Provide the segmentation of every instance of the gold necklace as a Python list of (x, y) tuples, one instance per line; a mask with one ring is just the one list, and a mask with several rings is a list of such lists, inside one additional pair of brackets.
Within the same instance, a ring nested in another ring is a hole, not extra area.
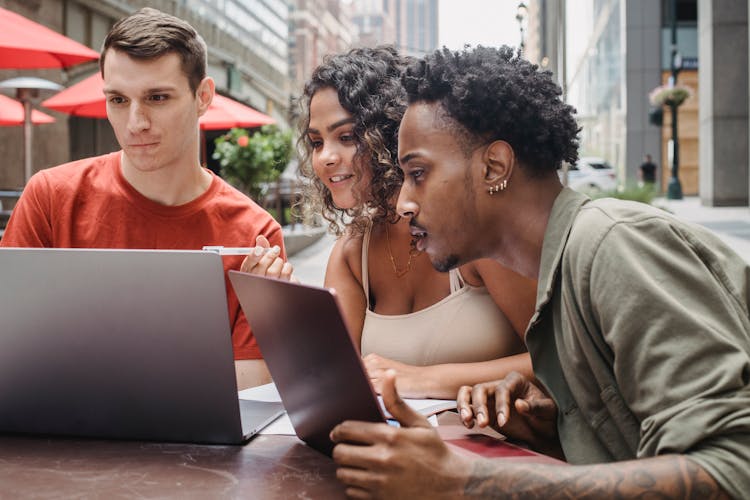
[(392, 266), (395, 274), (397, 278), (400, 278), (409, 272), (411, 269), (412, 260), (414, 256), (419, 255), (419, 251), (413, 248), (410, 249), (409, 253), (409, 257), (406, 266), (403, 268), (399, 269), (392, 252), (389, 231), (388, 227), (390, 223), (386, 222), (385, 224), (385, 228), (387, 243), (387, 249)]

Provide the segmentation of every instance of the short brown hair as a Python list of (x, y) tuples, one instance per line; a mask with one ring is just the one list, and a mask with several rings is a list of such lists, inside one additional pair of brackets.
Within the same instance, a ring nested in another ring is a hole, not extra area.
[(136, 59), (150, 59), (160, 57), (169, 53), (176, 53), (180, 56), (182, 69), (187, 77), (191, 89), (194, 93), (206, 75), (207, 48), (205, 42), (192, 26), (178, 18), (149, 7), (141, 9), (135, 13), (118, 21), (109, 32), (104, 41), (99, 62), (102, 75), (104, 75), (104, 63), (108, 48), (119, 50)]

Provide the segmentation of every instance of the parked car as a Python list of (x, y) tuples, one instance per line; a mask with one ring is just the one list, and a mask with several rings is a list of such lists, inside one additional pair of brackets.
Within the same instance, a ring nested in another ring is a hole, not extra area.
[[(591, 193), (598, 193), (617, 190), (617, 178), (615, 169), (603, 159), (598, 157), (581, 157), (576, 165), (571, 165), (568, 170), (568, 181), (567, 185), (571, 188), (579, 191)], [(563, 176), (563, 172), (561, 168), (558, 172), (562, 180)]]

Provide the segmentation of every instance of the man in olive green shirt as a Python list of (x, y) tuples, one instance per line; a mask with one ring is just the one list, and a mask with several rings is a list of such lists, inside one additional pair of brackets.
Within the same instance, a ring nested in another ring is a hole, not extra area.
[(740, 498), (750, 490), (750, 325), (748, 314), (748, 265), (707, 231), (681, 222), (659, 210), (640, 204), (608, 199), (594, 201), (561, 186), (556, 171), (562, 161), (576, 162), (579, 127), (551, 77), (507, 49), (478, 48), (457, 53), (439, 51), (410, 66), (403, 79), (410, 102), (399, 131), (399, 159), (405, 180), (397, 203), (400, 215), (410, 218), (417, 249), (427, 252), (435, 268), (444, 271), (477, 258), (491, 258), (538, 281), (537, 305), (525, 337), (537, 380), (512, 374), (503, 380), (462, 389), (457, 402), (465, 424), (490, 425), (547, 453), (558, 453), (573, 465), (567, 467), (473, 459), (451, 452), (425, 420), (402, 404), (390, 374), (382, 392), (387, 407), (403, 427), (348, 421), (332, 430), (338, 473), (351, 497), (444, 497), (601, 498), (648, 496), (671, 498)]

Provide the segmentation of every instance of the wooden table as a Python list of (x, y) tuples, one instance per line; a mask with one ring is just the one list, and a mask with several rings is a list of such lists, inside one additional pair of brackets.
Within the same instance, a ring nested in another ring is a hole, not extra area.
[(217, 446), (27, 437), (0, 435), (0, 498), (13, 498), (220, 498), (284, 499), (291, 498), (330, 499), (344, 498), (344, 487), (335, 479), (335, 464), (330, 458), (308, 447), (292, 436), (258, 435), (244, 446)]
[[(344, 498), (344, 487), (335, 477), (335, 464), (330, 458), (305, 445), (294, 436), (260, 434), (243, 446), (218, 446), (15, 436), (0, 434), (0, 498), (172, 498), (333, 499)], [(493, 430), (469, 431), (460, 426), (457, 413), (445, 412), (439, 416), (441, 437), (457, 452), (503, 460), (561, 464), (557, 460), (537, 454), (497, 439)]]

